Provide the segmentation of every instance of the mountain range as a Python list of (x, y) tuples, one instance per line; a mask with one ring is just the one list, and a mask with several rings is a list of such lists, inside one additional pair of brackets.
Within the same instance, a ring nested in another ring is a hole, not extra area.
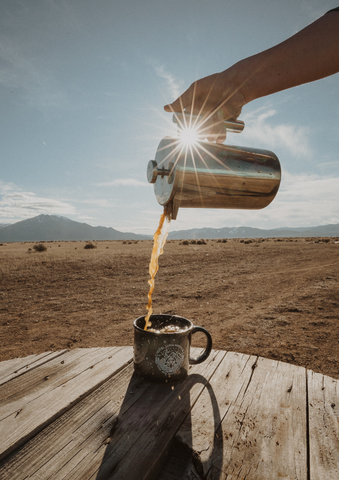
[(286, 227), (271, 229), (262, 229), (243, 226), (235, 227), (226, 227), (219, 229), (207, 228), (184, 230), (169, 233), (168, 239), (220, 239), (224, 238), (228, 239), (235, 238), (276, 238), (283, 237), (287, 238), (292, 237), (339, 237), (339, 224), (332, 224), (323, 226), (294, 228)]
[(42, 214), (38, 216), (9, 225), (0, 226), (0, 242), (21, 242), (30, 241), (34, 242), (41, 241), (77, 241), (100, 240), (142, 240), (152, 238), (150, 236), (121, 232), (112, 228), (99, 226), (95, 227), (85, 223), (80, 223), (61, 216), (49, 215)]
[[(11, 224), (0, 224), (0, 242), (18, 242), (61, 241), (116, 240), (143, 240), (152, 239), (151, 235), (142, 235), (126, 232), (121, 232), (110, 227), (94, 227), (85, 223), (80, 223), (61, 216), (49, 215), (42, 214), (38, 216)], [(226, 227), (218, 229), (206, 228), (183, 230), (170, 232), (168, 239), (201, 239), (262, 238), (295, 237), (339, 237), (339, 224), (331, 224), (322, 226), (293, 228), (286, 227), (266, 230), (244, 226), (236, 227)]]

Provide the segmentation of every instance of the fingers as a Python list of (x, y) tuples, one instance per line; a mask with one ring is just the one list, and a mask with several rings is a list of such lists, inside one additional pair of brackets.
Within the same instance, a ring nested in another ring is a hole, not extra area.
[(207, 139), (210, 142), (223, 143), (226, 138), (226, 126), (224, 122), (225, 119), (223, 111), (220, 109), (210, 117), (206, 123), (205, 131)]
[(194, 89), (194, 84), (192, 84), (184, 93), (173, 102), (170, 104), (164, 106), (164, 110), (167, 112), (183, 112), (186, 107), (191, 106), (192, 102), (193, 95)]
[(237, 118), (241, 112), (241, 108), (244, 102), (241, 94), (238, 94), (238, 90), (234, 91), (228, 87), (230, 82), (227, 76), (225, 78), (225, 72), (218, 74), (214, 74), (196, 81), (179, 97), (172, 103), (164, 106), (165, 112), (181, 112), (187, 114), (192, 114), (202, 118), (200, 125), (200, 133), (211, 142), (222, 143), (226, 140), (226, 129), (224, 121)]

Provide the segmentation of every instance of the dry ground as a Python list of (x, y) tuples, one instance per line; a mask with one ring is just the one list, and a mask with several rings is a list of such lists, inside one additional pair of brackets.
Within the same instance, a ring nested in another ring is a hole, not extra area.
[[(154, 313), (172, 313), (184, 316), (211, 332), (215, 348), (259, 355), (307, 367), (339, 379), (339, 243), (314, 239), (271, 239), (264, 241), (251, 241), (229, 240), (225, 244), (210, 239), (206, 245), (183, 245), (178, 241), (169, 241), (161, 258), (153, 300)], [(133, 319), (146, 313), (148, 269), (152, 245), (151, 241), (127, 242), (95, 242), (97, 249), (84, 249), (85, 242), (46, 242), (47, 251), (35, 252), (32, 243), (0, 244), (0, 361), (46, 351), (68, 348), (133, 344)]]

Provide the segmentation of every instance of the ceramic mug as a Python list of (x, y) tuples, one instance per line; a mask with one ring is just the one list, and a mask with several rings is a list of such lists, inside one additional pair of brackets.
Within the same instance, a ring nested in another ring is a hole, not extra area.
[[(208, 358), (212, 348), (212, 338), (208, 331), (201, 327), (193, 325), (191, 321), (180, 316), (160, 314), (161, 315), (152, 315), (150, 319), (152, 324), (150, 328), (158, 331), (169, 325), (178, 327), (180, 331), (163, 333), (144, 330), (145, 322), (145, 316), (137, 318), (134, 322), (134, 369), (136, 373), (146, 379), (157, 381), (173, 381), (186, 378), (190, 364), (199, 364)], [(201, 332), (205, 334), (207, 338), (207, 345), (203, 353), (196, 358), (190, 357), (190, 352), (191, 336), (197, 332)]]

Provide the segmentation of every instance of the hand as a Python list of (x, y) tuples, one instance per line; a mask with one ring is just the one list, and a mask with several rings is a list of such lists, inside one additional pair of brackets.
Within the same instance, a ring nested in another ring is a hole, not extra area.
[(192, 113), (203, 116), (201, 127), (202, 133), (211, 141), (221, 143), (227, 138), (223, 120), (235, 120), (240, 115), (243, 106), (251, 101), (295, 86), (314, 81), (339, 72), (339, 11), (331, 11), (320, 18), (296, 34), (276, 46), (241, 61), (224, 71), (201, 79), (195, 82), (174, 102), (164, 107), (166, 111)]
[(224, 120), (236, 120), (240, 114), (243, 106), (246, 102), (241, 90), (242, 85), (235, 65), (229, 69), (222, 72), (205, 77), (195, 82), (177, 99), (172, 103), (164, 107), (165, 111), (170, 112), (179, 112), (192, 113), (203, 117), (202, 124), (200, 131), (210, 142), (223, 143), (226, 138), (226, 129), (224, 125)]

